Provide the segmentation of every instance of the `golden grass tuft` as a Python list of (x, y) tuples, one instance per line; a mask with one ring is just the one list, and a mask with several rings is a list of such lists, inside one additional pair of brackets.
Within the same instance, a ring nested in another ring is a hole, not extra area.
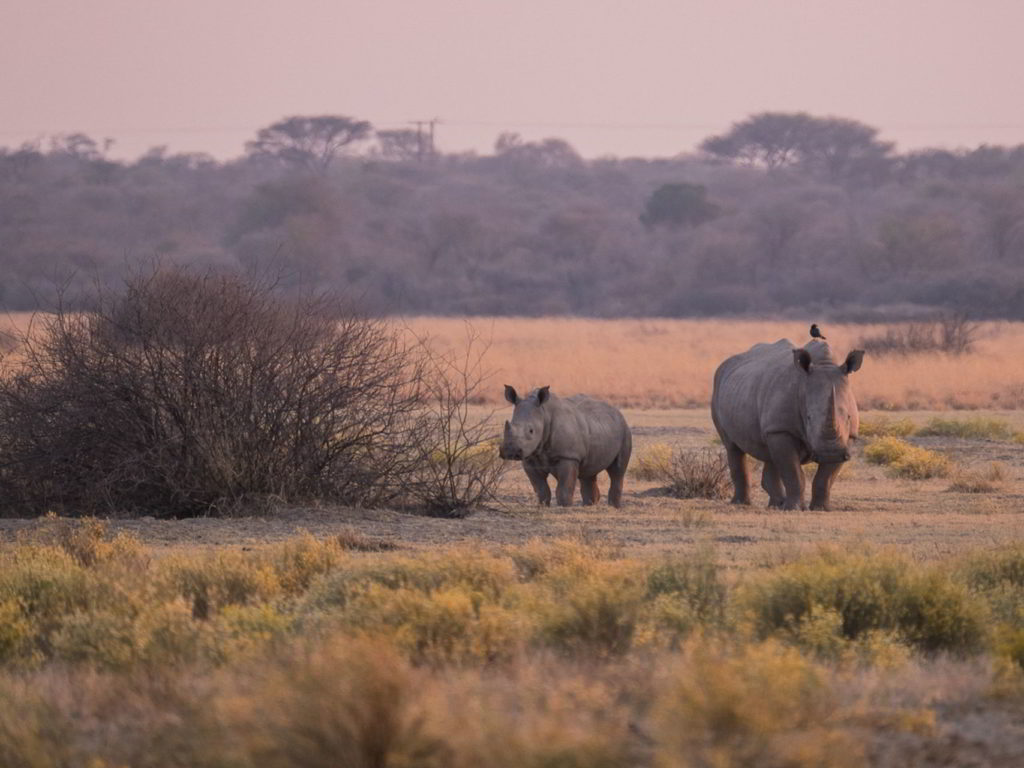
[(953, 470), (953, 463), (945, 456), (937, 452), (922, 448), (895, 437), (883, 437), (875, 440), (865, 448), (864, 455), (867, 461), (876, 464), (886, 465), (891, 476), (901, 478), (918, 480), (936, 477), (947, 477)]
[(673, 447), (667, 443), (659, 442), (642, 447), (631, 459), (628, 471), (630, 475), (636, 479), (644, 481), (664, 481), (669, 477), (673, 454)]
[(884, 415), (873, 419), (861, 418), (859, 428), (859, 436), (868, 438), (881, 437), (906, 437), (914, 433), (917, 428), (913, 421), (908, 418), (892, 419)]
[(997, 490), (1004, 486), (1009, 476), (1006, 466), (1000, 462), (991, 462), (985, 469), (959, 469), (954, 473), (949, 490), (964, 493), (989, 493)]
[(728, 468), (723, 451), (717, 447), (689, 450), (663, 443), (654, 443), (642, 449), (631, 463), (629, 470), (636, 479), (665, 483), (668, 495), (682, 499), (700, 498), (709, 499), (720, 499), (727, 495), (730, 482)]

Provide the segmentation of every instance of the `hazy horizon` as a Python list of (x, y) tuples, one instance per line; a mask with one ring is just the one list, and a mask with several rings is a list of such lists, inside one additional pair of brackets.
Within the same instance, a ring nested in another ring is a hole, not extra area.
[(897, 4), (838, 0), (757, 2), (648, 0), (635, 4), (603, 0), (484, 2), (441, 0), (411, 6), (391, 0), (304, 1), (282, 8), (225, 0), (201, 4), (192, 0), (167, 5), (110, 0), (81, 4), (57, 0), (9, 0), (0, 11), (7, 38), (0, 52), (0, 97), (5, 106), (0, 145), (11, 146), (49, 134), (82, 131), (96, 138), (113, 138), (115, 157), (134, 157), (154, 146), (167, 145), (171, 152), (205, 151), (221, 159), (238, 156), (257, 129), (292, 114), (341, 114), (369, 120), (378, 128), (406, 127), (410, 120), (440, 118), (437, 137), (440, 150), (488, 152), (501, 131), (517, 131), (530, 141), (554, 135), (567, 140), (584, 156), (668, 156), (692, 150), (699, 141), (758, 111), (775, 110), (850, 117), (876, 127), (900, 149), (1024, 144), (1024, 101), (1014, 98), (1024, 54), (1015, 37), (1024, 25), (1024, 4), (997, 0), (978, 6), (948, 1), (905, 0)]

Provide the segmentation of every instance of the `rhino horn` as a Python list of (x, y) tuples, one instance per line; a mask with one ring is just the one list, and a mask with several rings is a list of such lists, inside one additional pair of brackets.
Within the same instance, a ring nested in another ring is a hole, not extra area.
[(829, 425), (830, 431), (833, 436), (838, 435), (838, 425), (839, 421), (838, 414), (836, 407), (836, 390), (833, 384), (829, 398), (828, 406), (829, 404), (830, 421)]

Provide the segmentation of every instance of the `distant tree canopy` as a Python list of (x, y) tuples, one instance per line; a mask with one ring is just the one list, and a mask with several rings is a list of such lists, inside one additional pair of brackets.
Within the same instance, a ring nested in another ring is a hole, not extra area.
[(877, 140), (877, 129), (849, 119), (832, 117), (820, 118), (803, 113), (764, 112), (735, 124), (724, 134), (706, 139), (701, 145), (701, 149), (714, 156), (763, 166), (769, 170), (783, 167), (800, 165), (828, 181), (837, 182), (859, 174), (879, 173), (894, 145)]
[(369, 122), (342, 116), (319, 116), (311, 117), (295, 116), (281, 120), (259, 131), (255, 140), (246, 144), (249, 155), (276, 158), (287, 164), (313, 172), (324, 173), (340, 153), (348, 146), (369, 137), (373, 129)]
[(345, 116), (289, 117), (261, 130), (244, 157), (224, 163), (202, 154), (171, 154), (158, 146), (131, 163), (110, 159), (108, 143), (73, 133), (0, 151), (0, 306), (11, 310), (53, 306), (57, 286), (79, 287), (118, 281), (130, 264), (158, 255), (165, 262), (257, 274), (279, 269), (287, 289), (339, 289), (375, 312), (514, 315), (671, 316), (779, 312), (869, 318), (882, 313), (955, 309), (979, 316), (1024, 318), (1024, 146), (897, 152), (873, 128), (849, 119), (763, 112), (704, 142), (702, 152), (666, 158), (582, 158), (566, 140), (503, 133), (490, 154), (436, 154), (425, 164), (415, 130), (374, 131), (368, 122)]
[(704, 185), (684, 183), (663, 184), (653, 192), (646, 202), (644, 211), (640, 218), (643, 223), (650, 227), (661, 225), (673, 227), (684, 226), (696, 226), (717, 217), (719, 207), (707, 200), (707, 189)]

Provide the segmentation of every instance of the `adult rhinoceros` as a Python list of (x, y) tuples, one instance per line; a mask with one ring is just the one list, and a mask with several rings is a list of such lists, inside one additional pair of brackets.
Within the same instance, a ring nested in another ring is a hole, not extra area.
[(503, 459), (520, 460), (541, 504), (550, 506), (551, 494), (547, 479), (549, 473), (556, 477), (556, 501), (561, 506), (571, 506), (577, 478), (580, 482), (583, 503), (589, 505), (600, 499), (596, 475), (606, 470), (610, 478), (608, 502), (615, 507), (620, 507), (623, 483), (631, 452), (631, 432), (621, 412), (608, 404), (585, 395), (577, 395), (563, 399), (555, 396), (547, 386), (535, 389), (525, 397), (519, 397), (513, 387), (505, 385), (505, 398), (515, 406), (511, 421), (506, 421), (499, 454)]
[(820, 464), (812, 482), (811, 509), (828, 509), (831, 485), (843, 462), (849, 459), (849, 441), (857, 436), (859, 423), (857, 406), (847, 376), (861, 367), (864, 351), (852, 350), (842, 364), (836, 364), (827, 343), (813, 340), (801, 349), (784, 339), (771, 344), (759, 344), (724, 361), (715, 372), (711, 416), (725, 447), (734, 489), (733, 503), (749, 504), (749, 489), (745, 453), (764, 462), (762, 486), (769, 496), (769, 507), (804, 508), (804, 476), (800, 465), (813, 461)]

